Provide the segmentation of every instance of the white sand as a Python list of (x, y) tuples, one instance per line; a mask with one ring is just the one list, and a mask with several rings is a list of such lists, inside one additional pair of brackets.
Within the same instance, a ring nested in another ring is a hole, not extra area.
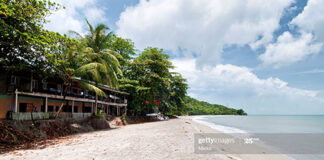
[[(220, 146), (220, 150), (223, 150), (224, 154), (194, 154), (194, 141), (193, 139), (194, 133), (219, 133), (219, 132), (206, 126), (197, 123), (191, 120), (191, 117), (182, 117), (180, 118), (167, 121), (130, 125), (113, 129), (76, 135), (69, 139), (62, 141), (61, 143), (49, 146), (43, 149), (31, 150), (23, 150), (11, 152), (0, 156), (0, 160), (13, 159), (44, 160), (51, 160), (64, 159), (71, 160), (76, 159), (80, 160), (105, 159), (117, 159), (121, 160), (130, 159), (210, 159), (229, 160), (233, 159), (254, 160), (273, 160), (290, 159), (284, 155), (277, 154), (269, 155), (248, 155), (228, 154), (232, 149)], [(258, 150), (267, 150), (257, 146), (253, 146)]]

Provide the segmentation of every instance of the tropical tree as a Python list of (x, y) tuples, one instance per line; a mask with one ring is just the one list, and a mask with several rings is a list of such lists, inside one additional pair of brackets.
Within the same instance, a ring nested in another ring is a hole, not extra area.
[(162, 109), (164, 104), (163, 102), (167, 100), (168, 96), (168, 89), (170, 85), (169, 78), (170, 74), (169, 70), (173, 67), (171, 62), (168, 59), (168, 55), (164, 54), (162, 49), (148, 47), (137, 57), (133, 60), (129, 67), (124, 74), (124, 76), (131, 80), (137, 80), (138, 84), (137, 88), (142, 88), (145, 90), (139, 90), (139, 92), (135, 93), (137, 97), (136, 100), (136, 106), (131, 106), (129, 107), (142, 112), (142, 114), (150, 112), (154, 109)]
[[(80, 77), (82, 80), (86, 80), (94, 82), (93, 84), (89, 83), (82, 83), (81, 86), (94, 90), (96, 95), (95, 104), (95, 111), (97, 111), (98, 95), (103, 96), (107, 95), (99, 89), (98, 86), (103, 85), (107, 85), (113, 88), (118, 88), (118, 79), (117, 75), (122, 73), (120, 69), (120, 65), (118, 59), (118, 58), (122, 59), (122, 57), (119, 53), (114, 51), (110, 49), (108, 45), (114, 35), (111, 31), (106, 35), (106, 31), (110, 29), (104, 24), (98, 24), (95, 28), (86, 20), (89, 30), (87, 34), (83, 37), (79, 33), (71, 31), (71, 33), (77, 36), (80, 41), (84, 46), (83, 50), (80, 55), (82, 60), (81, 65), (76, 71), (76, 76)], [(98, 88), (94, 88), (95, 85)]]
[(186, 79), (183, 78), (180, 73), (174, 72), (172, 73), (171, 74), (169, 79), (170, 81), (170, 87), (168, 91), (168, 98), (166, 102), (165, 101), (165, 106), (169, 106), (164, 108), (164, 112), (166, 112), (172, 115), (181, 115), (186, 113), (186, 106), (184, 102), (185, 97), (186, 97), (188, 86), (186, 83)]
[(45, 17), (51, 14), (51, 12), (60, 8), (62, 6), (47, 0), (26, 0), (22, 1), (10, 0), (0, 1), (0, 67), (10, 72), (25, 71), (37, 73), (42, 72), (38, 75), (42, 75), (47, 67), (48, 63), (45, 57), (56, 52), (61, 50), (61, 44), (68, 39), (60, 34), (43, 29), (43, 25), (46, 21)]
[[(129, 39), (124, 39), (124, 38), (113, 35), (109, 43), (108, 42), (108, 46), (111, 50), (115, 51), (121, 55), (118, 59), (120, 63), (122, 72), (128, 71), (127, 70), (130, 64), (133, 59), (133, 56), (135, 56), (137, 50), (135, 48), (134, 42), (133, 42)], [(126, 78), (124, 77), (119, 77), (122, 78)]]

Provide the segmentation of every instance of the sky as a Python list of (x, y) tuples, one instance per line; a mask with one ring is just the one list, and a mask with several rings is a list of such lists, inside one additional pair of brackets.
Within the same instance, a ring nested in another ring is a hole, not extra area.
[(86, 34), (87, 30), (85, 23), (85, 17), (93, 24), (103, 23), (109, 26), (111, 30), (119, 36), (132, 39), (139, 51), (149, 46), (163, 48), (165, 53), (169, 55), (175, 67), (174, 71), (180, 72), (187, 81), (189, 86), (188, 95), (201, 100), (216, 104), (221, 104), (235, 108), (242, 108), (249, 114), (269, 114), (289, 115), (312, 114), (324, 114), (324, 4), (324, 0), (231, 0), (227, 1), (221, 0), (88, 0), (54, 0), (66, 7), (46, 18), (50, 21), (45, 25), (46, 29), (56, 31), (64, 34), (71, 30)]

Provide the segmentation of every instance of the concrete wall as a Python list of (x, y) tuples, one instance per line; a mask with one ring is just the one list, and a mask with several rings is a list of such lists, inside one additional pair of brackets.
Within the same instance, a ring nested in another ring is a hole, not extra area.
[(6, 74), (1, 73), (0, 78), (0, 94), (3, 94), (7, 92), (7, 79), (5, 78), (7, 78)]
[(6, 115), (7, 113), (10, 109), (11, 102), (12, 100), (11, 95), (0, 95), (0, 120), (2, 120), (6, 119)]

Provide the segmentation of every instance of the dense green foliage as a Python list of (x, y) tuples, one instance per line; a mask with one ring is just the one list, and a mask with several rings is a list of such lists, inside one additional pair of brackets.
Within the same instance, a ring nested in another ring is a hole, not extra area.
[(85, 89), (96, 93), (96, 105), (99, 96), (107, 96), (104, 92), (100, 90), (99, 85), (106, 85), (130, 93), (128, 100), (128, 114), (133, 115), (143, 115), (158, 111), (164, 114), (176, 115), (191, 114), (189, 115), (204, 114), (235, 114), (244, 115), (244, 110), (237, 110), (218, 105), (212, 105), (208, 103), (199, 101), (186, 96), (188, 87), (185, 80), (180, 73), (170, 72), (174, 67), (169, 59), (169, 56), (163, 52), (163, 49), (148, 47), (141, 52), (136, 49), (132, 40), (119, 37), (112, 32), (108, 32), (109, 28), (103, 24), (99, 24), (94, 27), (86, 20), (88, 31), (84, 36), (71, 30), (69, 37), (50, 31), (43, 29), (43, 24), (46, 23), (45, 17), (51, 14), (51, 12), (64, 7), (46, 0), (26, 0), (22, 1), (10, 0), (5, 0), (0, 2), (0, 34), (1, 38), (0, 43), (0, 68), (9, 72), (22, 71), (27, 70), (28, 72), (37, 73), (41, 78), (45, 79), (50, 76), (63, 78), (65, 89), (72, 85), (73, 80), (78, 79), (81, 87)]
[(168, 55), (163, 53), (162, 49), (148, 47), (141, 53), (135, 58), (127, 64), (127, 68), (124, 72), (124, 77), (121, 81), (123, 84), (121, 88), (127, 92), (131, 93), (129, 109), (134, 112), (131, 114), (142, 114), (149, 113), (153, 112), (157, 110), (165, 114), (179, 114), (184, 113), (184, 106), (183, 99), (186, 95), (187, 85), (179, 73), (175, 73), (169, 72), (173, 67)]
[(0, 57), (1, 67), (5, 68), (10, 71), (17, 71), (26, 70), (34, 72), (46, 72), (45, 69), (47, 69), (49, 64), (46, 58), (49, 54), (60, 52), (62, 49), (63, 44), (68, 43), (70, 39), (57, 33), (49, 31), (43, 29), (43, 24), (45, 21), (45, 17), (51, 13), (51, 10), (55, 10), (61, 8), (58, 4), (45, 0), (28, 0), (24, 1), (6, 0), (0, 1)]
[(188, 96), (185, 98), (185, 102), (187, 106), (186, 111), (187, 111), (189, 115), (248, 115), (241, 109), (237, 110), (232, 108), (229, 108), (225, 106), (216, 104), (211, 104), (207, 102), (199, 101), (195, 99)]

